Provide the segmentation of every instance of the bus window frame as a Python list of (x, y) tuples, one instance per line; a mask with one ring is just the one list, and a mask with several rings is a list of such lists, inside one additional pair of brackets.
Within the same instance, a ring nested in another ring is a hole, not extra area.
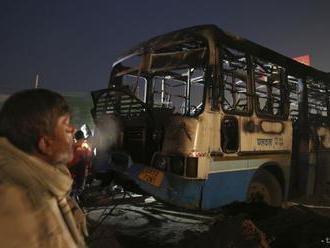
[[(252, 79), (251, 81), (253, 92), (253, 97), (254, 109), (256, 114), (258, 118), (263, 118), (273, 120), (281, 120), (283, 121), (288, 120), (289, 114), (288, 102), (289, 100), (287, 94), (287, 84), (288, 86), (287, 77), (287, 68), (270, 61), (269, 59), (266, 59), (260, 56), (259, 57), (255, 56), (252, 56), (251, 61), (251, 68), (250, 66)], [(280, 83), (280, 99), (282, 106), (283, 110), (282, 108), (283, 113), (280, 115), (276, 115), (268, 113), (262, 112), (259, 107), (258, 96), (256, 91), (255, 70), (254, 65), (254, 61), (255, 59), (264, 60), (277, 65), (277, 66), (281, 66), (280, 75), (281, 80)]]
[[(301, 117), (303, 110), (302, 112), (303, 98), (303, 84), (305, 84), (305, 80), (301, 76), (294, 74), (296, 73), (291, 73), (287, 71), (286, 74), (286, 78), (287, 86), (286, 84), (287, 90), (287, 95), (286, 93), (288, 108), (288, 119), (294, 123)], [(291, 114), (290, 109), (291, 111), (291, 103), (295, 103), (297, 105), (297, 109), (292, 111), (296, 111), (296, 114)], [(289, 77), (291, 77), (291, 86), (289, 83)], [(292, 90), (292, 86), (297, 88)], [(291, 96), (291, 92), (293, 95), (297, 95), (295, 96)], [(294, 86), (292, 85), (297, 84)], [(296, 81), (296, 83), (293, 82)]]
[[(329, 107), (330, 95), (329, 88), (326, 81), (319, 78), (317, 77), (309, 76), (305, 79), (306, 91), (306, 114), (309, 122), (316, 123), (320, 123), (321, 126), (326, 124), (330, 122), (330, 115), (329, 117), (330, 111)], [(310, 112), (310, 99), (314, 99), (316, 98), (311, 98), (310, 92), (313, 87), (308, 87), (309, 82), (318, 82), (316, 83), (322, 82), (326, 88), (322, 89), (326, 91), (324, 93), (325, 99), (321, 102), (325, 103), (325, 107), (327, 108), (326, 114), (328, 115), (324, 116), (321, 114), (316, 113), (316, 114)]]
[[(202, 105), (199, 110), (194, 114), (186, 113), (182, 114), (178, 112), (172, 114), (190, 117), (197, 117), (205, 111), (207, 93), (208, 89), (212, 83), (212, 73), (210, 65), (210, 50), (209, 45), (205, 40), (205, 47), (193, 48), (188, 51), (181, 50), (164, 52), (160, 51), (150, 51), (139, 53), (134, 53), (118, 61), (113, 68), (109, 83), (109, 86), (114, 84), (117, 85), (122, 85), (124, 75), (129, 75), (139, 77), (141, 76), (145, 78), (147, 82), (147, 86), (146, 103), (148, 107), (158, 109), (154, 107), (153, 78), (159, 76), (164, 71), (178, 70), (188, 68), (203, 68), (205, 71), (201, 103)], [(127, 59), (129, 59), (133, 57), (140, 57), (140, 63), (134, 67), (123, 66), (122, 63)], [(162, 61), (162, 57), (167, 57), (168, 60)], [(174, 64), (175, 59), (181, 62), (175, 63)], [(156, 65), (152, 65), (154, 61)], [(164, 61), (164, 64), (160, 63)]]
[[(208, 88), (210, 83), (208, 81), (209, 77), (209, 73), (208, 70), (209, 70), (208, 66), (205, 66), (204, 69), (205, 69), (204, 80), (202, 95), (202, 102), (201, 100), (202, 105), (199, 111), (197, 111), (194, 115), (186, 113), (182, 114), (178, 112), (173, 113), (173, 115), (189, 117), (196, 117), (203, 113), (205, 109), (206, 101), (207, 88)], [(150, 87), (152, 92), (150, 95), (152, 99), (150, 106), (154, 109), (163, 109), (160, 107), (154, 107), (154, 94), (155, 92), (153, 90), (154, 83), (153, 79), (156, 77), (161, 77), (156, 73), (158, 72), (156, 72), (149, 74), (150, 76)], [(184, 68), (174, 68), (177, 69), (186, 69)]]
[[(219, 91), (220, 100), (219, 102), (221, 106), (222, 111), (227, 114), (237, 115), (242, 116), (252, 116), (253, 112), (253, 93), (252, 84), (251, 86), (252, 81), (251, 68), (252, 68), (251, 63), (252, 63), (250, 55), (246, 52), (241, 49), (234, 47), (236, 46), (222, 45), (219, 49), (219, 55), (218, 53), (219, 61), (219, 67), (218, 65), (219, 77), (220, 84)], [(246, 58), (247, 62), (247, 73), (246, 88), (247, 104), (248, 110), (246, 111), (242, 111), (234, 109), (230, 110), (224, 108), (224, 104), (225, 95), (224, 97), (225, 89), (225, 84), (223, 75), (223, 62), (222, 64), (223, 59), (224, 49), (225, 47), (231, 49), (235, 50), (244, 54)]]

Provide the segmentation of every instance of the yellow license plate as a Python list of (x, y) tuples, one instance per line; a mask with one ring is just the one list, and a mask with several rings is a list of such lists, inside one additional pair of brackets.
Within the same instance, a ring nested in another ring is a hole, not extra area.
[(146, 167), (139, 173), (138, 178), (143, 181), (155, 186), (158, 187), (160, 186), (163, 180), (164, 176), (164, 172), (157, 170), (154, 169), (149, 167)]

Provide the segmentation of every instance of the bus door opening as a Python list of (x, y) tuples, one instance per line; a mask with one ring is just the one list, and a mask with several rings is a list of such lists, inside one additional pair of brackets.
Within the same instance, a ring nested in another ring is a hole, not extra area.
[(222, 120), (221, 127), (221, 147), (223, 152), (228, 153), (234, 153), (238, 151), (239, 143), (239, 131), (238, 122), (236, 118), (234, 117), (226, 117)]

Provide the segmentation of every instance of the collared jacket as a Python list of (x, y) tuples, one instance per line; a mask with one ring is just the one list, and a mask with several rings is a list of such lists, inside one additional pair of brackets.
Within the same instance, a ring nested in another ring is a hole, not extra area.
[(86, 247), (84, 240), (84, 235), (87, 235), (85, 215), (74, 201), (68, 196), (71, 189), (72, 181), (70, 174), (65, 165), (54, 166), (47, 163), (18, 149), (6, 139), (0, 137), (0, 247), (28, 247), (66, 248)]

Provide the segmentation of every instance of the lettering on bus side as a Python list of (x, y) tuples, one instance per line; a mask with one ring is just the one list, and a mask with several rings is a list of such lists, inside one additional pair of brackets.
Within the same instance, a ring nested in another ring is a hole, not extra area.
[(260, 146), (272, 146), (273, 144), (273, 140), (271, 137), (270, 139), (266, 138), (258, 138), (257, 141), (257, 145)]
[(277, 146), (283, 146), (284, 144), (284, 142), (283, 137), (275, 137), (274, 140), (274, 144)]

